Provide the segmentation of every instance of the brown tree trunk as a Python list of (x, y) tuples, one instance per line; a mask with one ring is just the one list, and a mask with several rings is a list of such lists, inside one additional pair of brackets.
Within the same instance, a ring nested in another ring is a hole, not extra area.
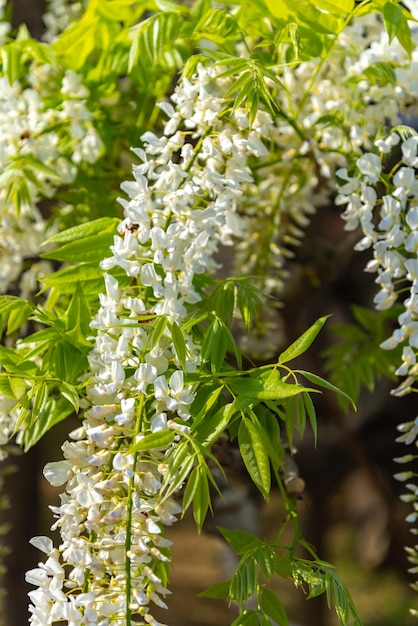
[(12, 26), (15, 28), (22, 24), (26, 24), (33, 38), (40, 39), (45, 29), (43, 24), (42, 17), (45, 5), (45, 0), (13, 0)]

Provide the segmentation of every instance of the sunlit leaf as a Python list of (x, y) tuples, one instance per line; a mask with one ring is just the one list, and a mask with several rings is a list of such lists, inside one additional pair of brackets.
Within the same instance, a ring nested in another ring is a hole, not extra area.
[(170, 446), (175, 436), (175, 430), (164, 430), (153, 433), (150, 433), (144, 436), (134, 443), (130, 449), (131, 453), (141, 450), (164, 449)]
[(280, 363), (285, 363), (299, 356), (305, 352), (313, 342), (325, 323), (329, 316), (325, 316), (317, 320), (307, 331), (306, 331), (288, 347), (284, 352), (280, 354), (278, 361)]
[(235, 395), (262, 400), (286, 399), (306, 391), (316, 391), (298, 384), (290, 384), (283, 381), (279, 373), (275, 368), (269, 371), (263, 371), (257, 376), (234, 378), (227, 381), (228, 385)]

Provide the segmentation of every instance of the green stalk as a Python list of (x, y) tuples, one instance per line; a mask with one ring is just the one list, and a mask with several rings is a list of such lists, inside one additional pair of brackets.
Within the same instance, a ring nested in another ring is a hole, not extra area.
[[(126, 597), (126, 626), (131, 626), (131, 608), (130, 610), (132, 588), (131, 559), (129, 555), (132, 543), (132, 516), (133, 504), (132, 495), (134, 487), (134, 480), (135, 476), (132, 476), (129, 481), (127, 499), (127, 512), (126, 527), (125, 550), (125, 563), (126, 585), (126, 589), (125, 593)], [(140, 404), (138, 408), (137, 418), (134, 436), (141, 431), (143, 420), (143, 412), (145, 401), (145, 397), (142, 393), (140, 397)], [(139, 452), (138, 451), (134, 453), (133, 469), (135, 470)]]

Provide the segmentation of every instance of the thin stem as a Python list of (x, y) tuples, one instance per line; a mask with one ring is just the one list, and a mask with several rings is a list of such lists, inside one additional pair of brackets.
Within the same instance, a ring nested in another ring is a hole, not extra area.
[[(139, 453), (137, 450), (134, 454), (133, 467), (133, 475), (129, 481), (127, 499), (126, 531), (125, 546), (125, 562), (126, 584), (126, 589), (125, 593), (126, 597), (126, 626), (131, 626), (131, 610), (130, 606), (131, 602), (132, 585), (131, 562), (130, 554), (132, 543), (132, 522), (133, 500), (132, 496), (134, 488), (135, 471)], [(143, 420), (143, 412), (145, 401), (145, 397), (142, 393), (140, 397), (140, 403), (138, 408), (135, 435), (141, 431)]]

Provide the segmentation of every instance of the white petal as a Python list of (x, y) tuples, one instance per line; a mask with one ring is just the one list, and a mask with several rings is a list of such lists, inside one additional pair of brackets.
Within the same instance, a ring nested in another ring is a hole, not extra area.
[(47, 555), (50, 554), (53, 549), (53, 543), (51, 539), (51, 538), (43, 536), (36, 536), (29, 540), (29, 542), (31, 545), (47, 554)]
[(51, 485), (56, 486), (60, 486), (66, 483), (70, 477), (71, 471), (71, 465), (69, 461), (60, 461), (48, 463), (44, 468), (43, 473), (45, 477)]

